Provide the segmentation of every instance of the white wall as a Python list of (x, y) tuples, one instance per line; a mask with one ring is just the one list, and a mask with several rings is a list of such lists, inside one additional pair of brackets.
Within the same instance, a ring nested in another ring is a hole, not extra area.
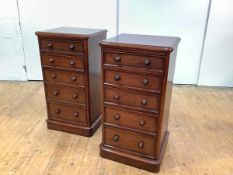
[(232, 55), (233, 47), (233, 0), (224, 0), (220, 1), (216, 0), (213, 0), (211, 7), (207, 32), (202, 60), (198, 85), (219, 86), (224, 86), (233, 87), (233, 53)]
[(174, 82), (181, 84), (195, 84), (197, 83), (200, 60), (202, 45), (203, 40), (209, 0), (197, 0), (193, 1), (185, 0), (145, 0), (147, 1), (139, 0), (121, 0), (120, 3), (120, 22), (119, 26), (120, 28), (120, 33), (134, 33), (143, 34), (160, 35), (177, 36), (181, 37), (181, 41), (179, 45), (175, 73)]
[(26, 74), (23, 68), (24, 64), (25, 66), (23, 51), (22, 38), (19, 24), (19, 20), (17, 4), (15, 0), (1, 0), (0, 3), (0, 80), (27, 80)]
[(62, 0), (19, 0), (20, 13), (23, 37), (23, 41), (25, 50), (25, 56), (27, 67), (28, 72), (27, 73), (29, 80), (42, 80), (42, 75), (40, 65), (39, 51), (38, 46), (37, 39), (34, 33), (39, 30), (54, 28), (62, 26), (80, 27), (89, 28), (93, 28), (108, 29), (108, 36), (113, 36), (116, 32), (116, 0), (100, 0), (96, 1), (90, 0), (70, 0), (66, 1)]

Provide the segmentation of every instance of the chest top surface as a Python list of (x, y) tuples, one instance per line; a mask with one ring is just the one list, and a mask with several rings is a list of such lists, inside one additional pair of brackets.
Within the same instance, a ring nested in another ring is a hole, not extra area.
[(146, 35), (130, 34), (121, 34), (117, 36), (106, 40), (101, 41), (100, 45), (110, 46), (123, 47), (136, 48), (156, 50), (170, 51), (170, 52), (176, 48), (180, 40), (180, 38), (179, 37), (159, 36)]
[(92, 29), (86, 28), (68, 27), (60, 27), (58, 28), (51, 29), (47, 30), (44, 30), (36, 32), (36, 35), (39, 37), (49, 36), (53, 37), (60, 36), (69, 38), (72, 37), (82, 38), (84, 39), (92, 37), (101, 35), (106, 33), (107, 31), (108, 30), (100, 29)]

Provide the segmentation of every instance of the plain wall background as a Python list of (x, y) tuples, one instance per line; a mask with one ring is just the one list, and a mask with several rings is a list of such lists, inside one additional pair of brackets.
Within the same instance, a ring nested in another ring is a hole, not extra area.
[(23, 48), (22, 40), (22, 36), (19, 24), (19, 20), (17, 2), (16, 0), (0, 0), (0, 80), (27, 80), (26, 74), (23, 67), (25, 64)]
[(174, 80), (175, 83), (184, 84), (196, 84), (198, 79), (198, 73), (201, 56), (202, 43), (203, 41), (205, 27), (209, 0), (197, 0), (193, 1), (185, 0), (148, 0), (144, 1), (138, 0), (124, 0), (120, 2), (120, 25), (119, 23), (120, 32), (146, 34), (156, 35), (175, 36), (179, 36), (181, 39), (178, 50), (175, 73)]
[(47, 29), (54, 28), (62, 26), (74, 26), (88, 28), (93, 28), (108, 29), (108, 36), (112, 36), (116, 34), (116, 4), (115, 0), (100, 0), (96, 1), (90, 0), (68, 0), (70, 1), (62, 0), (18, 0), (19, 2), (20, 15), (22, 30), (22, 34), (25, 54), (25, 58), (27, 67), (27, 74), (29, 80), (42, 80), (42, 73), (40, 63), (39, 53), (38, 42), (35, 31)]
[[(84, 1), (78, 0), (61, 0), (57, 1), (53, 0), (48, 1), (44, 0), (1, 0), (0, 5), (0, 74), (0, 79), (5, 80), (41, 80), (42, 76), (41, 71), (38, 45), (35, 31), (62, 26), (101, 28), (108, 30), (108, 37), (116, 35), (118, 30), (121, 33), (132, 33), (158, 35), (180, 36), (182, 40), (179, 46), (176, 66), (174, 83), (183, 84), (191, 84), (221, 86), (226, 86), (233, 87), (233, 74), (231, 50), (233, 49), (233, 32), (231, 32), (232, 26), (233, 13), (231, 9), (233, 6), (233, 1), (229, 0), (218, 1), (214, 0), (197, 0), (195, 1), (179, 0), (166, 0), (162, 1), (156, 0), (104, 0), (94, 1), (88, 0)], [(27, 73), (25, 73), (23, 67), (25, 64), (27, 68)], [(205, 46), (201, 46), (205, 40)], [(208, 21), (208, 28), (205, 27)], [(209, 13), (208, 8), (211, 7)]]
[(206, 38), (204, 47), (203, 52), (204, 50), (200, 70), (200, 74), (199, 78), (198, 85), (219, 86), (224, 86), (233, 87), (233, 53), (232, 55), (233, 47), (233, 0), (224, 0), (220, 1), (216, 0), (213, 0), (211, 6), (211, 12), (209, 17), (209, 21), (208, 25)]

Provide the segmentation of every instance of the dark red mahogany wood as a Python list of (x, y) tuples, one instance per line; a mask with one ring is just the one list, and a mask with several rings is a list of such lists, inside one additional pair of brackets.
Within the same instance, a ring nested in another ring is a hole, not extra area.
[(178, 37), (154, 36), (130, 34), (122, 34), (110, 39), (101, 41), (100, 44), (102, 52), (102, 93), (103, 129), (102, 142), (100, 146), (100, 154), (102, 157), (130, 165), (153, 172), (159, 172), (160, 166), (167, 142), (169, 133), (167, 130), (174, 72), (177, 48), (180, 40)]
[(41, 57), (41, 62), (43, 73), (44, 83), (48, 113), (47, 126), (50, 129), (62, 131), (85, 136), (92, 136), (101, 124), (101, 120), (100, 87), (101, 87), (100, 80), (100, 68), (101, 70), (100, 60), (101, 54), (98, 42), (106, 38), (106, 30), (80, 28), (63, 27), (44, 31), (35, 32), (38, 37)]

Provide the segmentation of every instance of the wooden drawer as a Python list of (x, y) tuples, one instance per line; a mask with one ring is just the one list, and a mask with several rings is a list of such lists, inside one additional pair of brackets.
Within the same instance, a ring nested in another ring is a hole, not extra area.
[(83, 52), (83, 42), (79, 42), (65, 41), (49, 40), (42, 39), (41, 41), (40, 39), (40, 47), (41, 51), (52, 52), (61, 52), (69, 54), (73, 54)]
[(53, 69), (44, 69), (44, 80), (46, 81), (62, 83), (67, 83), (81, 86), (85, 86), (85, 77), (84, 73), (79, 72), (75, 71), (65, 71)]
[(143, 109), (147, 109), (152, 111), (158, 113), (158, 112), (160, 105), (160, 97), (155, 95), (142, 94), (137, 92), (125, 90), (106, 87), (105, 90), (104, 94), (105, 96), (105, 102), (109, 102), (121, 105), (125, 105), (129, 107), (135, 107)]
[(104, 56), (104, 64), (109, 65), (125, 67), (134, 67), (146, 69), (146, 70), (151, 69), (162, 71), (164, 66), (163, 65), (163, 57), (165, 56), (144, 56), (132, 54), (111, 53), (110, 53), (105, 53)]
[(139, 153), (150, 156), (154, 156), (155, 152), (155, 138), (152, 136), (145, 135), (136, 133), (129, 131), (119, 129), (111, 127), (106, 127), (105, 125), (104, 130), (104, 144), (106, 144), (115, 147), (121, 148)]
[(55, 84), (49, 83), (47, 83), (45, 84), (47, 97), (48, 98), (56, 100), (66, 101), (76, 103), (86, 104), (86, 100), (85, 89), (83, 88), (75, 88), (67, 86)]
[(41, 60), (42, 66), (47, 66), (62, 67), (67, 68), (82, 69), (83, 71), (84, 67), (84, 61), (83, 57), (64, 56), (50, 55), (45, 54), (41, 54)]
[(144, 131), (155, 132), (157, 131), (157, 120), (158, 120), (157, 116), (155, 116), (139, 112), (131, 111), (118, 108), (108, 107), (110, 106), (105, 106), (104, 109), (105, 116), (104, 121), (106, 123), (108, 123), (126, 127), (142, 130)]
[(105, 83), (115, 84), (122, 85), (130, 87), (141, 88), (151, 90), (155, 90), (160, 92), (160, 91), (162, 84), (162, 76), (156, 75), (141, 74), (124, 72), (116, 70), (108, 70), (108, 69), (104, 71), (104, 79)]
[(48, 109), (49, 117), (52, 118), (73, 122), (84, 123), (86, 123), (86, 108), (84, 107), (77, 106), (73, 106), (61, 103), (56, 103), (48, 102)]

